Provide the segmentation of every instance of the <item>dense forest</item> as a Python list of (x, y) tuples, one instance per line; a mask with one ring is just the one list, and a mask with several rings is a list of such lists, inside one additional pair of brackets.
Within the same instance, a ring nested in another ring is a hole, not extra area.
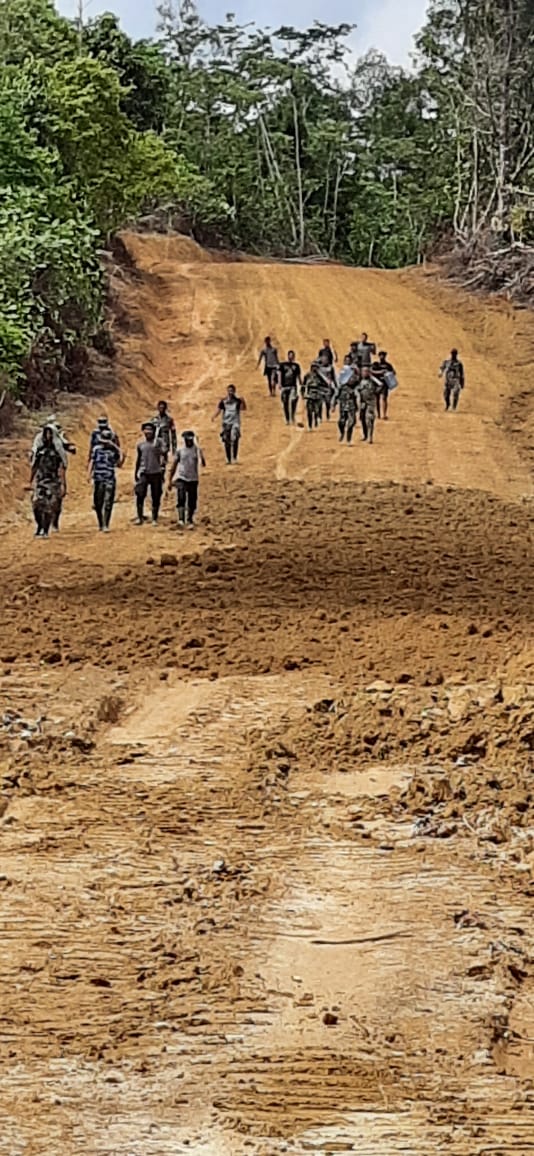
[(0, 9), (0, 376), (3, 387), (37, 395), (76, 374), (80, 351), (99, 338), (105, 288), (100, 253), (124, 224), (189, 230), (200, 239), (253, 252), (284, 256), (319, 255), (355, 263), (391, 267), (416, 262), (439, 247), (461, 250), (476, 282), (482, 269), (527, 248), (534, 238), (534, 0), (433, 0), (409, 70), (394, 67), (376, 50), (356, 62), (350, 52), (351, 25), (266, 29), (238, 25), (232, 15), (214, 28), (205, 24), (192, 0), (162, 2), (156, 40), (132, 42), (110, 13), (82, 25), (60, 17), (49, 0), (3, 0)]

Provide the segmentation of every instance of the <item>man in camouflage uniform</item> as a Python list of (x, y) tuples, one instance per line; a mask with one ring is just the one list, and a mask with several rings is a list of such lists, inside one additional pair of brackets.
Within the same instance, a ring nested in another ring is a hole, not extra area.
[(321, 376), (318, 361), (313, 361), (309, 372), (305, 375), (301, 390), (302, 396), (305, 402), (308, 426), (310, 432), (320, 424), (324, 395), (325, 384)]
[[(66, 472), (68, 461), (67, 454), (75, 455), (77, 451), (75, 445), (68, 440), (56, 415), (51, 415), (36, 436), (32, 445), (31, 458), (32, 467), (39, 450), (43, 448), (44, 442), (44, 432), (46, 428), (50, 428), (52, 432), (52, 439), (56, 452), (61, 459)], [(63, 496), (66, 492), (66, 476), (63, 491), (64, 491), (55, 510), (51, 525), (52, 529), (59, 533), (59, 522), (62, 509)]]
[(458, 405), (460, 394), (465, 385), (465, 377), (463, 364), (459, 359), (458, 354), (458, 350), (452, 349), (450, 359), (444, 360), (440, 368), (440, 377), (444, 376), (444, 391), (445, 411), (449, 410), (452, 402), (452, 409), (456, 410)]
[(35, 537), (48, 538), (50, 528), (58, 517), (65, 491), (65, 467), (64, 460), (55, 442), (53, 428), (48, 425), (43, 428), (41, 444), (34, 453), (32, 461), (30, 483), (33, 490), (33, 510), (36, 523)]
[(177, 450), (177, 436), (175, 422), (168, 410), (168, 403), (163, 400), (158, 403), (157, 413), (154, 419), (155, 429), (155, 438), (160, 441), (164, 456), (165, 466), (167, 463), (170, 453), (175, 454)]
[(371, 444), (373, 443), (373, 438), (376, 415), (376, 404), (377, 388), (372, 379), (369, 367), (364, 366), (361, 371), (361, 379), (357, 388), (357, 392), (359, 401), (359, 414), (362, 427), (362, 440), (367, 441)]
[(329, 422), (335, 391), (336, 382), (334, 366), (329, 361), (324, 353), (318, 358), (319, 372), (322, 388), (322, 401), (320, 411), (321, 421), (323, 414), (323, 407), (326, 413), (326, 418)]
[(356, 389), (358, 378), (357, 369), (351, 363), (350, 354), (344, 358), (344, 365), (338, 377), (338, 382), (333, 404), (334, 409), (339, 406), (338, 428), (340, 434), (339, 441), (343, 442), (345, 435), (347, 444), (351, 444), (354, 429), (356, 422), (357, 408)]

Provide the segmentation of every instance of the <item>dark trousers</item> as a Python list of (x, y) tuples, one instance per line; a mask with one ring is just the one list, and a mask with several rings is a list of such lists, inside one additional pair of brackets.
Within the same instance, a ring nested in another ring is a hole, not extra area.
[(346, 432), (346, 439), (348, 444), (351, 444), (356, 419), (354, 414), (345, 413), (339, 416), (338, 427), (340, 434), (340, 440), (342, 441)]
[(387, 417), (389, 390), (387, 384), (383, 383), (377, 391), (377, 414), (378, 418)]
[(444, 391), (445, 408), (449, 410), (452, 399), (452, 409), (456, 411), (458, 404), (461, 390), (460, 386), (453, 384), (449, 385), (445, 384)]
[(373, 436), (375, 420), (375, 407), (362, 404), (360, 411), (360, 417), (362, 428), (363, 438), (371, 443), (373, 442)]
[(177, 499), (178, 519), (181, 524), (192, 524), (197, 507), (198, 497), (198, 481), (188, 481), (179, 479), (177, 485)]
[(144, 516), (144, 504), (149, 488), (151, 493), (152, 515), (153, 520), (157, 521), (162, 496), (163, 482), (163, 476), (161, 472), (156, 474), (142, 474), (136, 483), (135, 487), (137, 511), (138, 518), (142, 520)]
[(94, 507), (97, 517), (100, 530), (109, 527), (115, 498), (115, 481), (111, 482), (97, 481), (94, 484)]
[(287, 423), (294, 423), (298, 400), (294, 395), (293, 391), (282, 389), (281, 394), (282, 403), (285, 417)]
[(48, 502), (43, 502), (38, 499), (34, 502), (33, 509), (36, 526), (37, 533), (47, 536), (51, 527), (55, 524), (55, 518), (57, 515), (57, 504), (52, 504)]
[(59, 523), (62, 510), (63, 499), (59, 496), (57, 503), (57, 507), (53, 515), (51, 525), (55, 530), (59, 530)]
[(267, 379), (269, 394), (275, 397), (278, 380), (278, 371), (276, 367), (266, 367), (264, 372)]
[(36, 532), (40, 535), (48, 536), (50, 528), (55, 525), (61, 506), (61, 490), (59, 484), (38, 482), (34, 493), (33, 504), (33, 511), (36, 524)]
[(233, 462), (237, 461), (238, 455), (240, 435), (240, 431), (229, 427), (229, 429), (224, 429), (221, 435), (225, 451), (227, 463), (230, 464)]
[(313, 428), (318, 426), (319, 422), (320, 411), (322, 403), (314, 398), (308, 398), (306, 401), (306, 408), (308, 427), (310, 430)]

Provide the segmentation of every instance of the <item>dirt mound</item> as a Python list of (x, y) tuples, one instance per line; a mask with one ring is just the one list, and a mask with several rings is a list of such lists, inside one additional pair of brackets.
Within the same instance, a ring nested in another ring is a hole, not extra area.
[(197, 263), (210, 263), (213, 259), (212, 255), (191, 238), (175, 234), (159, 235), (156, 240), (153, 235), (149, 234), (130, 232), (125, 232), (120, 235), (122, 241), (133, 258), (136, 264), (149, 271), (154, 269), (154, 258), (157, 263), (158, 273), (162, 274), (167, 263), (174, 265)]
[[(104, 404), (127, 452), (109, 537), (98, 536), (86, 474), (87, 436), (103, 400), (71, 410), (63, 423), (80, 450), (70, 465), (61, 534), (33, 543), (24, 465), (5, 471), (0, 590), (0, 750), (3, 949), (1, 970), (4, 1150), (101, 1151), (102, 1139), (115, 1156), (188, 1151), (223, 1156), (277, 1156), (282, 1151), (411, 1153), (527, 1150), (532, 1131), (529, 1007), (532, 977), (531, 851), (533, 703), (531, 481), (516, 423), (517, 382), (508, 372), (523, 321), (457, 300), (420, 274), (213, 259), (186, 239), (126, 236), (136, 266), (113, 283), (123, 311), (117, 324), (119, 388)], [(304, 367), (327, 334), (341, 353), (362, 327), (387, 349), (400, 374), (388, 421), (377, 423), (376, 445), (340, 445), (334, 421), (308, 435), (302, 422), (288, 429), (254, 366), (264, 334), (271, 331), (281, 351), (294, 346)], [(196, 531), (178, 535), (174, 505), (166, 499), (158, 526), (133, 526), (133, 466), (139, 426), (165, 396), (180, 429), (195, 427), (207, 455)], [(226, 469), (213, 413), (228, 380), (247, 400), (239, 467)], [(469, 374), (458, 414), (444, 414), (437, 366), (452, 344), (460, 346)]]
[[(371, 763), (404, 761), (413, 767), (428, 759), (432, 764), (453, 763), (462, 767), (479, 761), (497, 768), (510, 767), (527, 772), (534, 770), (534, 686), (510, 686), (494, 682), (467, 685), (457, 684), (424, 688), (408, 685), (393, 686), (382, 680), (375, 680), (364, 690), (341, 700), (319, 700), (309, 711), (306, 722), (284, 733), (284, 745), (291, 749), (296, 770), (299, 766), (329, 774), (329, 770), (357, 774), (359, 767)], [(276, 760), (276, 744), (269, 756)], [(526, 822), (533, 816), (528, 807)], [(405, 679), (409, 685), (412, 677), (406, 674)]]

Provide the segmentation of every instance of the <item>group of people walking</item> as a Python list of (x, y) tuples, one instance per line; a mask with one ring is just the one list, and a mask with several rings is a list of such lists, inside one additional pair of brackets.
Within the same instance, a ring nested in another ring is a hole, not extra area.
[(258, 359), (258, 368), (262, 363), (270, 395), (274, 397), (279, 386), (286, 424), (295, 424), (300, 393), (304, 406), (308, 431), (318, 428), (324, 417), (330, 421), (331, 414), (337, 412), (339, 440), (351, 444), (356, 423), (360, 420), (363, 440), (372, 444), (376, 417), (387, 420), (389, 395), (397, 386), (396, 372), (385, 350), (377, 352), (375, 343), (370, 341), (367, 333), (362, 333), (360, 340), (352, 342), (338, 374), (336, 367), (339, 358), (329, 339), (325, 338), (316, 358), (312, 361), (308, 372), (303, 376), (294, 351), (289, 349), (286, 360), (280, 360), (270, 337), (266, 337)]
[[(175, 422), (169, 411), (167, 401), (158, 402), (156, 415), (141, 425), (142, 437), (137, 443), (134, 472), (134, 491), (136, 507), (136, 523), (141, 526), (145, 521), (145, 502), (150, 494), (152, 524), (157, 525), (164, 492), (176, 488), (177, 519), (179, 527), (193, 528), (198, 499), (199, 472), (207, 464), (204, 453), (193, 430), (184, 430), (179, 445)], [(76, 447), (68, 441), (56, 416), (52, 415), (46, 421), (34, 440), (31, 453), (30, 487), (33, 492), (33, 510), (36, 526), (35, 537), (48, 538), (50, 531), (59, 531), (63, 501), (66, 494), (68, 455), (76, 453)], [(100, 532), (109, 533), (116, 492), (116, 477), (125, 460), (119, 437), (106, 416), (102, 414), (90, 436), (87, 462), (88, 480), (93, 484), (93, 504)], [(230, 466), (237, 462), (241, 429), (241, 415), (246, 409), (245, 399), (238, 397), (234, 386), (230, 385), (225, 396), (219, 402), (213, 418), (221, 417), (221, 435), (227, 462)]]
[[(397, 374), (385, 350), (378, 351), (365, 332), (359, 341), (352, 342), (338, 372), (338, 358), (330, 340), (326, 338), (304, 377), (294, 351), (289, 349), (286, 360), (280, 360), (270, 337), (266, 338), (257, 363), (263, 366), (270, 396), (275, 396), (279, 388), (286, 424), (295, 424), (300, 395), (309, 432), (336, 413), (340, 442), (351, 444), (356, 423), (360, 421), (363, 441), (373, 442), (376, 417), (387, 421), (389, 395), (397, 386)], [(177, 526), (193, 528), (197, 506), (200, 470), (207, 462), (194, 430), (184, 430), (180, 440), (166, 401), (159, 401), (155, 416), (142, 424), (142, 438), (137, 442), (134, 473), (136, 524), (145, 523), (145, 503), (150, 493), (152, 523), (157, 526), (163, 494), (176, 488)], [(34, 440), (31, 452), (30, 488), (33, 492), (33, 510), (36, 526), (35, 537), (47, 538), (51, 530), (58, 532), (67, 483), (68, 457), (77, 451), (65, 434), (55, 414), (46, 421)], [(90, 436), (87, 463), (88, 479), (93, 485), (93, 504), (100, 532), (109, 532), (116, 495), (116, 477), (125, 460), (119, 437), (103, 414)], [(221, 419), (221, 437), (227, 466), (238, 463), (242, 416), (248, 407), (232, 383), (218, 404), (212, 420)], [(440, 375), (444, 380), (445, 410), (456, 410), (465, 382), (464, 368), (455, 348), (441, 366)]]

